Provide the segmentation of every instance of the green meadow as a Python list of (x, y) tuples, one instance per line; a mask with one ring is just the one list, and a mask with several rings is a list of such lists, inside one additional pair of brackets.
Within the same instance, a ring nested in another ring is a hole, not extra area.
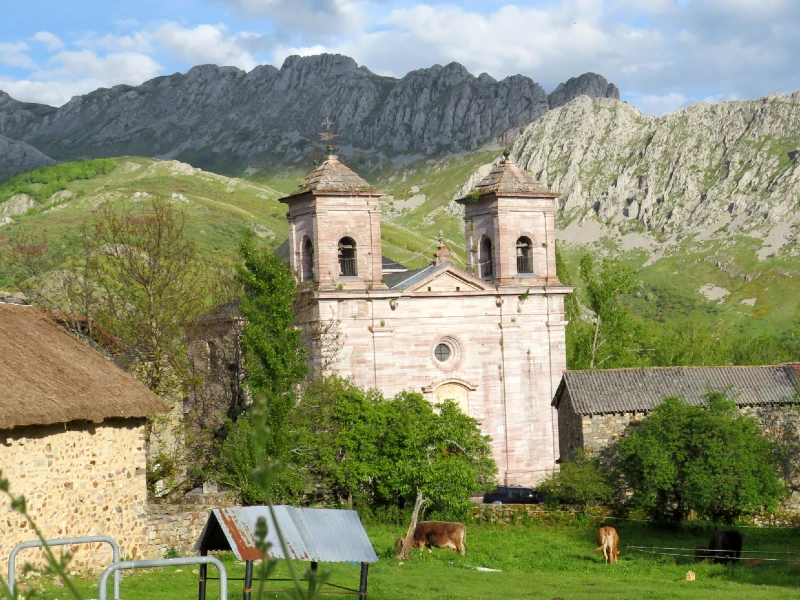
[[(710, 529), (672, 529), (617, 522), (621, 553), (617, 565), (605, 565), (601, 553), (594, 553), (597, 525), (468, 525), (467, 552), (464, 557), (446, 550), (434, 549), (433, 553), (414, 551), (409, 559), (401, 563), (394, 559), (393, 539), (403, 533), (399, 527), (367, 526), (367, 530), (380, 561), (370, 566), (368, 596), (371, 600), (522, 600), (562, 598), (566, 600), (677, 599), (744, 600), (797, 598), (800, 591), (800, 550), (797, 546), (798, 532), (794, 529), (744, 529), (744, 557), (781, 559), (735, 567), (693, 562), (691, 557), (652, 553), (692, 554), (687, 550), (635, 550), (632, 546), (692, 549), (706, 544), (712, 533)], [(197, 597), (197, 575), (190, 566), (126, 573), (122, 583), (122, 597), (126, 600), (190, 600)], [(346, 564), (323, 564), (319, 567), (331, 570), (331, 583), (358, 588), (359, 566)], [(25, 581), (34, 589), (40, 589), (43, 598), (66, 600), (65, 589), (51, 585), (49, 578), (29, 575)], [(243, 577), (244, 567), (230, 553), (221, 556), (230, 577)], [(77, 581), (84, 598), (97, 598), (96, 578), (82, 578)], [(242, 581), (230, 581), (229, 598), (242, 598)], [(218, 600), (217, 582), (209, 582), (208, 600)], [(286, 590), (285, 582), (270, 582), (269, 590)], [(266, 598), (290, 598), (288, 594), (272, 591)], [(696, 581), (685, 581), (689, 569), (696, 573)], [(275, 577), (286, 577), (285, 566), (281, 564)], [(498, 571), (480, 571), (474, 567), (484, 567)], [(301, 570), (308, 564), (299, 563)]]

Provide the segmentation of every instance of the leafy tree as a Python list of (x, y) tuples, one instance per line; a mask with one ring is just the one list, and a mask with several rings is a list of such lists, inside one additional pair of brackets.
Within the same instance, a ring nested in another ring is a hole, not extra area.
[(245, 321), (242, 336), (247, 368), (246, 385), (254, 395), (263, 395), (269, 412), (267, 422), (272, 434), (267, 450), (269, 456), (276, 458), (284, 449), (285, 422), (289, 413), (298, 400), (296, 386), (307, 376), (306, 353), (302, 344), (301, 333), (295, 326), (295, 313), (293, 309), (296, 291), (296, 284), (288, 266), (269, 250), (255, 248), (252, 235), (245, 235), (240, 246), (242, 262), (238, 269), (238, 280), (243, 289), (242, 302), (239, 310)]
[(302, 399), (290, 415), (291, 445), (294, 466), (307, 479), (322, 486), (334, 502), (349, 507), (370, 505), (371, 501), (370, 485), (375, 475), (375, 466), (378, 456), (378, 438), (383, 434), (384, 428), (381, 412), (387, 403), (377, 390), (365, 390), (338, 376), (313, 380), (309, 385)]
[(588, 305), (594, 314), (590, 327), (580, 326), (570, 331), (570, 369), (614, 368), (646, 365), (648, 361), (647, 353), (652, 349), (647, 342), (644, 330), (633, 317), (624, 297), (635, 289), (632, 269), (612, 260), (604, 259), (599, 267), (592, 256), (587, 254), (581, 259), (580, 274), (588, 300)]
[(667, 398), (641, 423), (641, 427), (618, 442), (621, 471), (629, 488), (633, 493), (632, 502), (656, 515), (672, 514), (676, 520), (683, 518), (691, 511), (715, 520), (731, 521), (742, 514), (754, 514), (764, 509), (773, 509), (787, 492), (780, 478), (774, 444), (765, 439), (756, 420), (741, 414), (724, 392), (709, 392), (704, 396), (707, 407), (687, 405), (681, 398)]
[(614, 497), (615, 489), (607, 474), (601, 465), (598, 457), (580, 451), (573, 461), (563, 463), (558, 471), (555, 471), (542, 482), (538, 487), (540, 491), (544, 492), (549, 502), (576, 504), (584, 506), (590, 506), (609, 502)]
[(95, 316), (100, 325), (122, 341), (135, 358), (135, 370), (147, 386), (157, 394), (181, 396), (188, 373), (184, 333), (187, 323), (201, 314), (207, 307), (205, 295), (206, 278), (198, 257), (197, 248), (186, 233), (187, 214), (162, 197), (154, 197), (139, 205), (104, 205), (95, 224), (82, 237), (91, 277), (99, 291), (96, 297)]
[(375, 486), (376, 502), (393, 504), (399, 497), (410, 503), (419, 491), (427, 502), (429, 508), (446, 518), (462, 518), (471, 505), (469, 499), (474, 493), (493, 487), (497, 470), (491, 455), (490, 437), (482, 435), (476, 421), (462, 412), (451, 399), (435, 406), (417, 392), (403, 392), (386, 402), (382, 435), (378, 438), (377, 459), (375, 463)]

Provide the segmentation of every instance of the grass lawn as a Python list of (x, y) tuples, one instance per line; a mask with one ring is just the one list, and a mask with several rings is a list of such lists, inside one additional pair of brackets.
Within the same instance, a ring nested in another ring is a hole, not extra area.
[[(741, 564), (734, 568), (704, 563), (693, 565), (689, 557), (661, 556), (634, 551), (626, 546), (694, 547), (706, 544), (711, 535), (708, 531), (692, 532), (623, 525), (616, 526), (622, 542), (618, 565), (604, 565), (600, 552), (593, 554), (596, 526), (491, 526), (469, 525), (467, 539), (468, 552), (465, 557), (443, 550), (434, 550), (433, 554), (415, 552), (402, 566), (393, 557), (392, 539), (401, 534), (400, 527), (368, 526), (368, 532), (381, 561), (370, 567), (368, 598), (375, 600), (419, 600), (552, 599), (558, 597), (566, 600), (699, 598), (712, 600), (797, 598), (800, 591), (800, 563), (787, 561), (757, 564)], [(197, 576), (191, 566), (126, 574), (122, 584), (122, 597), (126, 600), (190, 600), (197, 597)], [(744, 550), (758, 553), (743, 555), (793, 559), (800, 554), (796, 541), (799, 533), (793, 529), (745, 529)], [(358, 587), (359, 566), (345, 564), (321, 565), (332, 570), (332, 582), (350, 587)], [(65, 590), (43, 583), (43, 578), (28, 577), (30, 587), (42, 589), (42, 598), (66, 600)], [(230, 577), (243, 577), (243, 566), (230, 555), (222, 555)], [(97, 598), (96, 579), (80, 579), (78, 583), (85, 598)], [(241, 599), (242, 581), (230, 581), (230, 599)], [(208, 600), (217, 600), (216, 583), (210, 582)], [(696, 582), (685, 582), (685, 573), (691, 569), (696, 573)], [(485, 572), (474, 570), (475, 565), (498, 569), (502, 572)], [(289, 598), (288, 594), (271, 593), (268, 598)], [(271, 589), (283, 589), (280, 583), (274, 583)]]

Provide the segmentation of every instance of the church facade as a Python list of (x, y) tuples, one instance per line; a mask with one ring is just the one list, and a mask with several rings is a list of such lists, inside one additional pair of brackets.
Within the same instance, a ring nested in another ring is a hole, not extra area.
[(459, 203), (463, 204), (467, 269), (457, 267), (442, 239), (430, 265), (412, 271), (382, 257), (379, 198), (383, 195), (344, 165), (333, 153), (283, 201), (288, 207), (289, 236), (280, 252), (292, 267), (301, 290), (315, 297), (299, 326), (319, 330), (335, 322), (343, 344), (328, 368), (334, 373), (351, 379), (359, 386), (377, 388), (389, 397), (403, 390), (420, 391), (432, 402), (451, 397), (490, 437), (501, 480), (508, 484), (535, 484), (554, 468), (559, 455), (557, 412), (550, 404), (566, 366), (564, 298), (573, 288), (561, 285), (556, 275), (555, 246), (555, 200), (558, 196), (535, 182), (507, 157)]

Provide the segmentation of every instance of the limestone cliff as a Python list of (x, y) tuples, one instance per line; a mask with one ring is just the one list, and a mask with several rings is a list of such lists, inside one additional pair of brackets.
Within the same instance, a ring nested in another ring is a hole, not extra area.
[[(607, 234), (646, 238), (653, 242), (676, 241), (692, 236), (700, 240), (743, 232), (764, 239), (761, 258), (782, 248), (797, 255), (800, 230), (800, 91), (787, 95), (774, 94), (760, 99), (711, 104), (701, 103), (662, 117), (646, 117), (629, 105), (612, 99), (580, 97), (544, 116), (526, 128), (513, 145), (512, 156), (517, 163), (563, 196), (559, 204), (562, 223), (573, 222), (574, 241), (591, 241)], [(467, 192), (469, 181), (459, 193)]]
[(43, 166), (55, 164), (53, 160), (42, 153), (35, 148), (25, 143), (16, 141), (0, 135), (0, 180), (13, 176), (14, 174), (35, 169)]
[[(247, 73), (234, 67), (198, 66), (185, 73), (156, 78), (136, 87), (121, 85), (76, 97), (60, 108), (18, 102), (0, 91), (0, 133), (29, 143), (58, 160), (103, 156), (140, 155), (163, 158), (179, 158), (195, 165), (227, 172), (278, 165), (291, 165), (314, 150), (324, 117), (335, 121), (336, 142), (344, 156), (364, 155), (358, 164), (362, 171), (393, 161), (398, 165), (426, 155), (466, 152), (492, 140), (505, 139), (548, 111), (551, 103), (541, 85), (519, 74), (497, 81), (485, 73), (476, 78), (458, 63), (416, 70), (399, 79), (376, 75), (347, 56), (328, 54), (308, 57), (289, 56), (280, 69), (265, 64)], [(599, 93), (600, 87), (567, 85), (572, 92)]]

